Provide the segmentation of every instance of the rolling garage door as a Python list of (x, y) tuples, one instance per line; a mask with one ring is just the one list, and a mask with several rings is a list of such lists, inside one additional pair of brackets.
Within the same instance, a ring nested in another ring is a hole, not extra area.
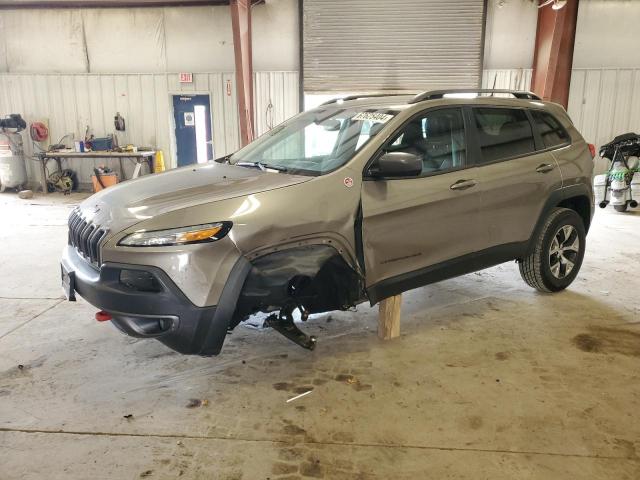
[(357, 93), (381, 91), (416, 91), (434, 88), (478, 87), (481, 79), (484, 8), (484, 0), (396, 0), (303, 0), (303, 71), (304, 91), (310, 93)]

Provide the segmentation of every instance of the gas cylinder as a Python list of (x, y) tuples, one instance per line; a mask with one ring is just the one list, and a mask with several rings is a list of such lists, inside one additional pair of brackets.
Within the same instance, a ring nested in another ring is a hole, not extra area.
[(0, 131), (0, 192), (3, 192), (6, 188), (22, 189), (27, 181), (26, 167), (24, 161), (24, 155), (22, 138), (19, 133), (5, 132)]

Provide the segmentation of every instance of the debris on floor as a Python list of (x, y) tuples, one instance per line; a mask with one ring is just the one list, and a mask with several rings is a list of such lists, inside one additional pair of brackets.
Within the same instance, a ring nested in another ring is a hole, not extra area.
[(351, 384), (357, 383), (357, 379), (353, 375), (347, 374), (338, 374), (335, 378), (335, 380), (346, 383)]
[(209, 402), (207, 399), (189, 399), (188, 404), (187, 402), (186, 408), (195, 408), (203, 406), (208, 406)]
[(18, 192), (18, 197), (21, 199), (29, 199), (33, 198), (34, 194), (32, 190), (22, 190)]
[(286, 399), (286, 403), (292, 402), (309, 394), (312, 393), (313, 390), (309, 390), (307, 391), (302, 393), (287, 400)]

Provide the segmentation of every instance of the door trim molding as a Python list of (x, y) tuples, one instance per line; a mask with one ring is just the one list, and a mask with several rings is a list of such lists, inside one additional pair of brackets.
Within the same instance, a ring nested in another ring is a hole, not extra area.
[(365, 289), (372, 306), (381, 300), (413, 289), (444, 280), (470, 273), (513, 260), (523, 256), (527, 249), (528, 241), (501, 245), (465, 255), (417, 270), (383, 280)]

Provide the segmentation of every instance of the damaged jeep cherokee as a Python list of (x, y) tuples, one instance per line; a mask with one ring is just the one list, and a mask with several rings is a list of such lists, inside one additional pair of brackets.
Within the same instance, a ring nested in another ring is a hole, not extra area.
[(95, 318), (111, 321), (118, 329), (134, 337), (155, 338), (181, 354), (218, 355), (228, 332), (256, 312), (268, 313), (267, 324), (299, 345), (312, 349), (316, 342), (293, 323), (293, 311), (299, 310), (303, 319), (314, 313), (348, 309), (367, 300), (373, 305), (388, 296), (511, 260), (517, 260), (523, 280), (540, 291), (553, 292), (566, 288), (577, 276), (585, 250), (585, 237), (594, 211), (591, 178), (593, 166), (591, 151), (561, 106), (542, 101), (532, 93), (509, 91), (431, 91), (414, 96), (355, 96), (331, 101), (288, 120), (232, 155), (213, 161), (136, 179), (105, 189), (86, 200), (70, 214), (68, 242), (61, 261), (63, 287), (70, 301), (78, 294), (100, 310)]

